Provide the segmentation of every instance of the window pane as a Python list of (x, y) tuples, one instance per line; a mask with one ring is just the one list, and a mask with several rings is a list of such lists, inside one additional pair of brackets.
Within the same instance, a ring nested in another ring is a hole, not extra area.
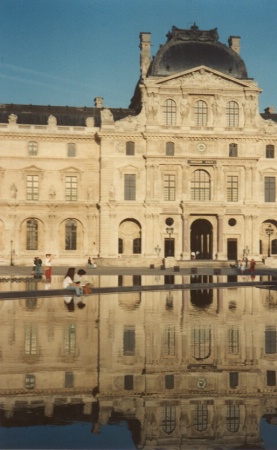
[(275, 177), (265, 177), (265, 202), (275, 202)]
[(126, 174), (124, 178), (125, 182), (124, 189), (124, 199), (127, 200), (135, 200), (136, 198), (136, 175), (132, 174)]
[(207, 105), (204, 101), (200, 100), (198, 100), (194, 108), (194, 110), (195, 124), (198, 126), (205, 126), (207, 125), (208, 113)]
[(228, 431), (233, 432), (237, 432), (239, 428), (240, 424), (240, 414), (239, 405), (227, 405), (226, 418), (226, 426)]
[(27, 227), (26, 246), (26, 250), (37, 250), (38, 248), (38, 224), (37, 220), (33, 219), (31, 219), (27, 221)]
[(133, 375), (125, 375), (124, 378), (124, 389), (127, 390), (133, 390), (133, 383), (134, 385)]
[(67, 153), (68, 157), (75, 157), (76, 155), (76, 144), (74, 143), (69, 143), (67, 147)]
[(38, 143), (34, 141), (30, 141), (28, 144), (28, 153), (30, 156), (34, 156), (38, 154)]
[(276, 386), (276, 373), (275, 371), (267, 370), (267, 386)]
[(167, 125), (175, 125), (176, 123), (176, 106), (175, 102), (171, 99), (167, 99), (164, 103), (163, 108), (163, 112), (164, 124)]
[(227, 176), (227, 201), (230, 202), (237, 202), (238, 200), (238, 177), (236, 176)]
[(275, 354), (276, 352), (276, 330), (274, 326), (272, 327), (267, 327), (265, 330), (265, 353), (268, 354)]
[(175, 327), (170, 325), (164, 329), (163, 338), (163, 346), (162, 350), (163, 356), (174, 356), (175, 354)]
[(77, 222), (74, 220), (69, 220), (66, 222), (65, 229), (65, 250), (76, 250), (77, 248)]
[(196, 407), (194, 412), (193, 423), (194, 428), (198, 431), (204, 431), (207, 429), (208, 421), (208, 414), (207, 405), (198, 404)]
[(227, 127), (237, 127), (239, 124), (239, 107), (237, 103), (233, 101), (229, 101), (226, 108), (226, 115)]
[(175, 201), (175, 175), (165, 174), (164, 177), (164, 200), (167, 201)]
[(65, 200), (68, 201), (76, 201), (77, 199), (77, 177), (75, 176), (67, 176), (66, 179), (66, 185)]
[(193, 174), (192, 178), (191, 187), (191, 199), (194, 200), (201, 201), (210, 200), (210, 177), (208, 173), (203, 170), (196, 170)]
[(128, 356), (133, 355), (134, 355), (135, 351), (135, 328), (133, 327), (129, 327), (124, 329), (123, 344), (123, 354)]
[(134, 142), (129, 141), (129, 142), (126, 143), (126, 155), (131, 155), (131, 156), (135, 154), (135, 146)]
[(39, 186), (38, 182), (39, 182), (38, 176), (34, 175), (28, 175), (27, 178), (27, 200), (38, 200), (39, 196)]
[(168, 405), (164, 406), (162, 418), (162, 425), (163, 431), (167, 434), (171, 434), (174, 430), (176, 426), (176, 407), (174, 406), (170, 406)]
[(229, 145), (229, 157), (237, 157), (238, 155), (238, 145), (236, 143), (232, 143), (230, 144)]
[(166, 145), (166, 156), (174, 156), (174, 147), (175, 147), (173, 142), (167, 142)]
[(266, 158), (274, 158), (274, 145), (267, 145), (266, 148)]

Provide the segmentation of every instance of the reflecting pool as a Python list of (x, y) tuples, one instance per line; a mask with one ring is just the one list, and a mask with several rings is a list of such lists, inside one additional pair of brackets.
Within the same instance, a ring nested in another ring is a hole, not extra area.
[[(277, 291), (247, 287), (214, 289), (174, 290), (169, 287), (173, 284), (227, 281), (226, 277), (188, 276), (148, 276), (97, 276), (92, 279), (95, 287), (111, 287), (141, 285), (169, 285), (166, 291), (120, 292), (90, 296), (84, 299), (86, 308), (69, 311), (62, 297), (26, 298), (0, 301), (1, 320), (0, 343), (0, 449), (171, 449), (277, 449), (277, 391), (276, 382), (277, 360)], [(0, 291), (16, 290), (43, 289), (43, 283), (23, 282), (15, 283), (1, 283)], [(55, 276), (51, 288), (60, 287), (62, 278)]]

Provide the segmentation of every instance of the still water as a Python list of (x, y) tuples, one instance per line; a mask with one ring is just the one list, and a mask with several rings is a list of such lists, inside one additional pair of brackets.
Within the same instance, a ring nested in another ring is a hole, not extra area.
[[(164, 449), (260, 449), (277, 450), (277, 390), (276, 385), (277, 357), (277, 292), (253, 287), (172, 291), (170, 287), (165, 291), (136, 292), (95, 295), (85, 298), (86, 308), (68, 311), (62, 297), (0, 300), (1, 321), (0, 336), (0, 449)], [(93, 277), (95, 287), (141, 284), (190, 283), (219, 280), (211, 277), (181, 276), (169, 277), (159, 276), (125, 277)], [(30, 289), (36, 287), (24, 282), (14, 283), (1, 283), (1, 291)], [(51, 288), (60, 287), (62, 278), (54, 277)], [(43, 283), (39, 283), (36, 288), (43, 289)], [(222, 276), (219, 281), (228, 281)]]

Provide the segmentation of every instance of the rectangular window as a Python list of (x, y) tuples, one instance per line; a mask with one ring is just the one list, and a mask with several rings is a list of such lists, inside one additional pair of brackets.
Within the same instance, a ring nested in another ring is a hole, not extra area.
[(136, 175), (134, 174), (125, 174), (124, 179), (124, 199), (127, 200), (136, 200)]
[(125, 375), (124, 378), (124, 389), (127, 390), (133, 390), (134, 381), (133, 376), (134, 375)]
[(175, 175), (165, 174), (164, 177), (164, 200), (167, 201), (175, 201)]
[(275, 202), (275, 193), (276, 189), (275, 184), (275, 177), (265, 177), (265, 202)]
[(35, 376), (32, 374), (26, 374), (25, 377), (25, 385), (26, 389), (34, 389), (35, 385)]
[(39, 177), (36, 175), (28, 175), (27, 178), (27, 200), (38, 200), (39, 198)]
[(174, 389), (174, 375), (172, 374), (167, 374), (169, 375), (165, 375), (165, 388), (168, 389)]
[(65, 388), (69, 388), (74, 387), (74, 373), (72, 372), (65, 372)]
[(77, 201), (77, 177), (75, 176), (66, 176), (66, 183), (65, 200), (68, 201)]
[(267, 370), (267, 386), (276, 386), (276, 373), (275, 371)]
[(237, 202), (238, 200), (238, 176), (227, 176), (227, 201), (230, 202)]
[(175, 337), (176, 339), (175, 332), (175, 327), (170, 325), (168, 325), (164, 330), (163, 337), (163, 341), (162, 352), (164, 357), (169, 356), (175, 356), (175, 342), (176, 344)]
[(272, 327), (268, 326), (270, 327), (266, 327), (265, 332), (265, 353), (268, 354), (275, 354), (276, 352), (276, 329), (273, 325)]
[(230, 372), (229, 375), (229, 382), (230, 388), (234, 388), (233, 389), (237, 387), (239, 382), (239, 377), (238, 372)]
[(74, 355), (76, 351), (76, 332), (75, 325), (73, 324), (71, 324), (65, 329), (64, 334), (64, 354), (70, 355)]
[(67, 156), (70, 157), (75, 157), (76, 155), (76, 144), (74, 143), (68, 143), (67, 150)]
[(131, 356), (135, 354), (135, 327), (126, 327), (124, 328), (123, 343), (123, 354), (126, 356)]

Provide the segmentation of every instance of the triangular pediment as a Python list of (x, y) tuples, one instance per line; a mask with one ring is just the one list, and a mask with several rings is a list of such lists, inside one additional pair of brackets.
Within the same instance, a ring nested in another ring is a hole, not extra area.
[(203, 89), (203, 86), (225, 87), (235, 84), (243, 88), (250, 88), (260, 92), (262, 90), (257, 87), (256, 83), (251, 80), (240, 80), (231, 76), (222, 73), (216, 70), (203, 65), (202, 65), (195, 68), (165, 77), (158, 79), (160, 80), (155, 81), (155, 85), (159, 86), (160, 85), (175, 86), (177, 85), (186, 86), (186, 84), (191, 87), (197, 86), (201, 86)]

